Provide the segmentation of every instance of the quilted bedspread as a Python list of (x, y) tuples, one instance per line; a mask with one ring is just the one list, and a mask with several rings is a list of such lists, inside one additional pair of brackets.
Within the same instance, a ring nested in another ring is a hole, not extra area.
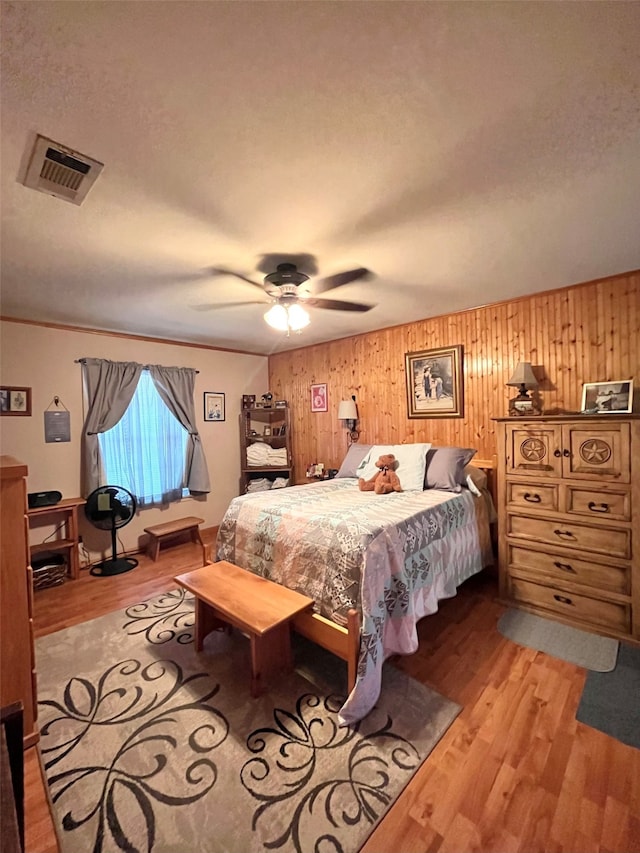
[(244, 495), (233, 499), (221, 523), (217, 540), (217, 557), (308, 595), (316, 601), (316, 611), (339, 624), (345, 624), (347, 609), (354, 607), (361, 613), (362, 631), (356, 684), (339, 713), (342, 725), (356, 722), (370, 711), (380, 695), (383, 662), (389, 655), (414, 653), (418, 648), (417, 620), (437, 610), (439, 600), (454, 596), (459, 585), (482, 568), (488, 540), (488, 514), (484, 502), (465, 489), (459, 494), (435, 490), (377, 495), (372, 492), (359, 492), (356, 479), (347, 478)]

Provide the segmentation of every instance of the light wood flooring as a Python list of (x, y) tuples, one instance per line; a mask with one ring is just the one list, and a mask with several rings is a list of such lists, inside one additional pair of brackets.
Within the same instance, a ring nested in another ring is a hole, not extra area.
[[(463, 706), (462, 711), (364, 846), (361, 853), (462, 853), (482, 851), (501, 853), (638, 853), (640, 849), (640, 752), (577, 722), (575, 716), (586, 674), (583, 669), (518, 646), (503, 638), (495, 627), (504, 607), (496, 601), (497, 583), (490, 570), (462, 585), (457, 598), (441, 603), (440, 612), (420, 622), (421, 647), (416, 654), (396, 661), (405, 671)], [(172, 576), (200, 565), (201, 548), (188, 544), (165, 549), (156, 564), (140, 554), (140, 565), (133, 571), (115, 578), (94, 578), (83, 572), (80, 580), (35, 593), (35, 632), (38, 637), (120, 608), (175, 586)], [(26, 844), (28, 853), (55, 853), (58, 849), (47, 806), (36, 750), (30, 749), (26, 760)], [(201, 850), (191, 853), (208, 853), (205, 838)]]

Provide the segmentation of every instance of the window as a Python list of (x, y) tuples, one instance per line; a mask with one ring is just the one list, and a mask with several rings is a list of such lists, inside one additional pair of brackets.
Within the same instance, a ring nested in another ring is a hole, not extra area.
[(187, 494), (185, 467), (188, 433), (168, 409), (158, 393), (148, 371), (144, 369), (128, 409), (116, 426), (98, 436), (105, 476), (108, 484), (123, 486), (134, 494), (142, 507), (178, 500)]

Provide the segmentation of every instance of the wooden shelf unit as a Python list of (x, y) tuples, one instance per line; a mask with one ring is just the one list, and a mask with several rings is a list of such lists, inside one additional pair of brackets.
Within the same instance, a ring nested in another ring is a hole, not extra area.
[[(255, 407), (241, 410), (240, 419), (241, 466), (240, 492), (244, 495), (251, 480), (261, 477), (266, 477), (272, 481), (279, 477), (288, 479), (289, 485), (293, 485), (293, 470), (289, 407), (259, 408)], [(272, 449), (286, 449), (286, 463), (273, 466), (265, 465), (248, 465), (247, 451), (250, 446), (257, 443), (265, 444)], [(265, 436), (265, 430), (269, 430), (269, 434)], [(252, 435), (253, 430), (257, 435)], [(278, 434), (274, 435), (274, 429)]]
[(70, 577), (74, 580), (79, 577), (80, 571), (78, 548), (79, 544), (78, 517), (78, 508), (86, 503), (85, 498), (64, 498), (55, 505), (28, 508), (28, 516), (30, 527), (37, 526), (37, 522), (59, 525), (64, 525), (64, 537), (30, 545), (30, 554), (32, 558), (38, 554), (49, 552), (65, 552), (67, 556), (67, 562)]

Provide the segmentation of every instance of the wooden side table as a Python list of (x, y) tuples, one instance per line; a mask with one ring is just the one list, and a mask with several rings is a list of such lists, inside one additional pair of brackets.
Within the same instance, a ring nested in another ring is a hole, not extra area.
[(37, 526), (38, 521), (41, 524), (50, 523), (64, 525), (63, 538), (54, 539), (30, 546), (31, 559), (39, 553), (62, 551), (68, 553), (68, 562), (70, 578), (76, 580), (79, 576), (80, 570), (78, 550), (79, 541), (78, 522), (78, 508), (86, 503), (84, 498), (77, 497), (64, 499), (53, 505), (27, 509), (30, 527)]

